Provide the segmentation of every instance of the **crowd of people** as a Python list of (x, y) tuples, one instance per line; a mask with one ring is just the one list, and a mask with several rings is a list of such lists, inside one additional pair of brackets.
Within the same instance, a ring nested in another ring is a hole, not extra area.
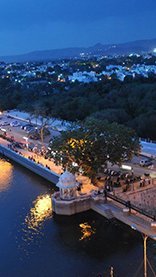
[[(47, 165), (45, 165), (38, 160), (36, 159), (34, 155), (30, 155), (27, 157), (25, 157), (32, 161), (38, 164), (39, 165), (40, 165), (47, 168), (49, 170), (51, 170), (50, 166), (46, 164)], [(12, 142), (14, 143), (11, 143), (7, 145), (9, 149), (13, 150), (13, 151), (22, 156), (24, 156), (22, 152), (18, 150), (18, 145), (17, 147), (16, 143)], [(31, 152), (34, 152), (32, 153), (36, 154), (33, 150), (33, 148)], [(43, 157), (43, 154), (42, 155)]]
[[(145, 176), (135, 176), (132, 168), (131, 172), (125, 172), (117, 171), (109, 169), (105, 169), (104, 172), (104, 177), (100, 177), (96, 178), (100, 181), (103, 180), (104, 182), (104, 189), (109, 192), (110, 192), (114, 191), (114, 187), (115, 188), (121, 187), (123, 192), (125, 192), (134, 188), (135, 183), (138, 183), (140, 188), (151, 184), (151, 180), (149, 174), (145, 174)], [(48, 164), (44, 164), (38, 159), (38, 155), (44, 157), (45, 157), (46, 153), (46, 149), (45, 147), (41, 147), (40, 151), (36, 146), (32, 148), (31, 149), (31, 153), (32, 151), (33, 155), (29, 155), (27, 158), (32, 161), (42, 166), (48, 168), (46, 169), (51, 170), (50, 166)], [(9, 148), (17, 153), (22, 156), (24, 156), (22, 152), (18, 150), (19, 147), (25, 149), (25, 145), (21, 146), (21, 144), (15, 142), (11, 142), (13, 143), (8, 144), (8, 148)], [(81, 191), (81, 186), (79, 186), (78, 191)]]
[(144, 176), (135, 176), (133, 172), (133, 168), (131, 172), (124, 172), (111, 170), (109, 169), (105, 169), (104, 172), (104, 186), (107, 191), (113, 191), (113, 189), (118, 187), (122, 187), (123, 192), (125, 192), (131, 189), (134, 189), (134, 185), (137, 183), (138, 183), (140, 187), (144, 187), (146, 185), (150, 185), (151, 182), (149, 174), (145, 174)]

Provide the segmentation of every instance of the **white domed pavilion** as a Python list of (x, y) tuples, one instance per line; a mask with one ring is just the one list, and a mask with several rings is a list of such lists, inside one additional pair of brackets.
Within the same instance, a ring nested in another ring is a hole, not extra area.
[(75, 198), (76, 196), (76, 192), (78, 184), (78, 182), (76, 180), (75, 175), (74, 175), (66, 170), (61, 176), (60, 175), (59, 182), (55, 185), (59, 188), (60, 194), (60, 198), (63, 200), (71, 200)]

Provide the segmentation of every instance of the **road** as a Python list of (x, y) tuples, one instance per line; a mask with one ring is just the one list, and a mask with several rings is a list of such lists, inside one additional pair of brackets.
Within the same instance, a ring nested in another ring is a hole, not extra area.
[[(4, 130), (6, 130), (6, 136), (9, 137), (14, 137), (15, 141), (23, 143), (27, 144), (26, 143), (26, 139), (23, 139), (27, 137), (28, 137), (28, 133), (24, 130), (21, 129), (19, 125), (19, 127), (12, 127), (9, 125), (7, 126), (0, 126), (0, 133), (3, 134), (4, 134)], [(132, 159), (133, 160), (124, 164), (129, 165), (134, 168), (133, 169), (135, 175), (142, 175), (145, 173), (152, 175), (152, 176), (156, 177), (156, 161), (154, 161), (154, 169), (142, 167), (139, 166), (139, 162), (142, 158), (142, 156), (138, 156), (140, 157), (135, 157)], [(49, 140), (53, 137), (61, 135), (60, 134), (60, 132), (52, 129), (51, 127), (50, 130), (50, 135), (44, 138), (44, 144), (47, 148), (49, 144)], [(5, 121), (9, 123), (9, 124), (14, 121), (16, 120), (13, 118), (8, 117), (6, 114), (2, 114), (1, 116), (0, 114), (0, 124)], [(41, 141), (38, 140), (28, 139), (28, 144), (31, 144), (36, 145), (40, 148), (42, 145)], [(109, 167), (115, 170), (121, 170), (117, 165), (111, 166), (110, 164)], [(17, 121), (22, 125), (27, 122), (19, 119)]]
[[(6, 133), (6, 136), (9, 137), (14, 137), (15, 141), (22, 143), (26, 143), (26, 138), (28, 137), (28, 133), (19, 126), (20, 127), (12, 127), (9, 125), (7, 126), (0, 126), (0, 130), (1, 135), (2, 134)], [(50, 135), (45, 137), (44, 140), (44, 145), (47, 146), (49, 145), (49, 142), (52, 137), (59, 136), (60, 134), (60, 132), (52, 129), (51, 127), (50, 130)], [(0, 115), (0, 125), (1, 125), (2, 122), (8, 122), (9, 124), (15, 120), (14, 118), (7, 117), (7, 115), (2, 115), (4, 114)], [(40, 146), (42, 145), (41, 141), (37, 140), (34, 140), (29, 138), (28, 140), (28, 144), (32, 144)], [(28, 123), (21, 120), (16, 120), (17, 121), (23, 126), (25, 124), (27, 124)]]
[[(123, 164), (128, 165), (132, 167), (133, 169), (134, 175), (136, 176), (140, 176), (146, 174), (144, 173), (149, 174), (154, 178), (156, 178), (156, 169), (155, 167), (152, 169), (145, 167), (147, 168), (128, 162), (130, 163), (125, 163)], [(108, 164), (108, 168), (113, 170), (116, 171), (122, 171), (121, 167), (120, 167), (117, 165), (113, 165), (113, 166), (110, 164)]]

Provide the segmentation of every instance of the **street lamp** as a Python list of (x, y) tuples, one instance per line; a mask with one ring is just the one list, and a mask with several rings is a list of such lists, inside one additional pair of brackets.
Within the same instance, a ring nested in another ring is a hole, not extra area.
[(2, 131), (4, 136), (6, 136), (6, 129), (1, 128), (1, 132)]
[(24, 137), (22, 138), (26, 140), (26, 146), (28, 149), (29, 144), (28, 143), (28, 137)]
[(144, 277), (147, 277), (147, 242), (148, 236), (144, 234), (143, 234), (144, 248)]
[[(141, 233), (143, 238), (143, 242), (144, 254), (144, 277), (147, 277), (147, 259), (148, 261), (147, 256), (147, 243), (148, 235), (147, 235), (143, 233)], [(138, 231), (140, 234), (140, 229), (139, 231), (135, 225), (131, 225), (131, 228), (134, 230)], [(152, 239), (156, 240), (156, 236), (154, 236), (150, 238), (152, 238)]]
[(6, 129), (1, 128), (1, 131), (6, 132)]
[(114, 269), (111, 265), (110, 272), (110, 277), (113, 277), (114, 275)]

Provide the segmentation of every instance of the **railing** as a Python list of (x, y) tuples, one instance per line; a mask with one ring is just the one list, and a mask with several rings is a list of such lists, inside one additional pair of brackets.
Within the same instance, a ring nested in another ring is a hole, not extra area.
[(130, 209), (132, 209), (149, 218), (155, 221), (156, 221), (156, 214), (155, 216), (153, 215), (152, 215), (144, 210), (139, 208), (136, 206), (132, 204), (131, 203), (130, 201), (126, 201), (118, 197), (107, 192), (105, 195), (107, 197), (127, 207)]

